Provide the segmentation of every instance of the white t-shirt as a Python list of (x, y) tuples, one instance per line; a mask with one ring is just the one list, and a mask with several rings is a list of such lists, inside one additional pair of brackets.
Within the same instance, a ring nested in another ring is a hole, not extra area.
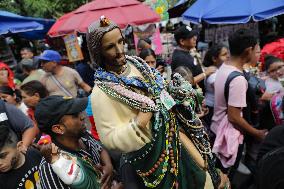
[(266, 92), (273, 93), (283, 91), (283, 86), (282, 86), (280, 81), (273, 79), (269, 77), (270, 78), (268, 78), (265, 80)]
[(206, 105), (210, 107), (214, 107), (214, 85), (217, 73), (218, 72), (216, 72), (212, 74), (206, 79), (205, 84), (206, 91), (205, 96), (205, 101)]
[(25, 115), (28, 115), (27, 110), (28, 112), (28, 109), (26, 105), (22, 102), (20, 105), (20, 106), (17, 107), (18, 109), (22, 111)]

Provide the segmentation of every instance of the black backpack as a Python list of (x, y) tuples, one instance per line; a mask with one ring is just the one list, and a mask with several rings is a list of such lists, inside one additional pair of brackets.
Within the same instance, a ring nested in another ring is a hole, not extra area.
[(258, 103), (259, 105), (259, 100), (262, 95), (265, 91), (266, 90), (265, 83), (262, 79), (256, 77), (248, 72), (244, 72), (242, 73), (238, 71), (232, 71), (234, 72), (230, 73), (225, 83), (224, 92), (225, 99), (228, 104), (229, 90), (229, 86), (231, 81), (235, 78), (240, 76), (245, 77), (248, 83), (248, 88), (246, 93), (246, 97), (247, 107), (243, 109), (243, 115), (246, 120), (251, 124), (253, 125), (258, 124), (258, 119), (255, 120), (254, 116), (251, 115), (251, 114), (253, 110), (257, 110), (259, 108)]
[(256, 181), (256, 188), (259, 189), (283, 189), (284, 187), (284, 147), (279, 147), (267, 153), (259, 160), (257, 168)]

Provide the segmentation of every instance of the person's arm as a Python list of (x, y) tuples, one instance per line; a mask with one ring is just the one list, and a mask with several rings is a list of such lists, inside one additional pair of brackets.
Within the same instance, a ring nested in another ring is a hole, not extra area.
[(111, 185), (113, 173), (113, 168), (112, 163), (110, 157), (108, 153), (105, 149), (102, 149), (100, 156), (101, 156), (101, 160), (102, 164), (100, 168), (102, 175), (101, 180), (102, 188), (104, 188)]
[(89, 94), (90, 93), (91, 93), (92, 88), (86, 83), (84, 81), (80, 83), (79, 84), (79, 85), (85, 92)]
[(47, 163), (44, 159), (44, 163), (41, 163), (39, 167), (40, 183), (42, 189), (53, 189), (57, 188), (64, 189), (70, 189), (70, 186), (67, 185), (54, 173), (53, 168), (52, 168), (50, 163)]
[(40, 132), (38, 128), (34, 126), (35, 127), (33, 127), (26, 129), (22, 135), (23, 148), (22, 151), (25, 152), (26, 152), (27, 148), (31, 145), (36, 137), (39, 133)]
[(258, 139), (263, 139), (265, 136), (265, 130), (258, 130), (252, 127), (242, 116), (242, 108), (246, 107), (246, 95), (247, 87), (248, 83), (244, 77), (236, 77), (236, 78), (232, 80), (229, 87), (228, 108), (228, 119), (236, 128), (237, 129), (244, 133), (246, 133), (257, 138)]
[(260, 140), (264, 139), (266, 131), (264, 130), (258, 130), (253, 127), (241, 116), (242, 110), (243, 109), (235, 107), (229, 106), (228, 107), (228, 119), (235, 127), (236, 125), (236, 129), (240, 130), (241, 132), (246, 133)]
[(194, 77), (194, 82), (195, 84), (198, 83), (203, 80), (207, 78), (206, 77), (210, 76), (212, 73), (216, 72), (216, 67), (212, 66), (209, 67), (205, 70), (206, 71)]
[(71, 70), (73, 74), (73, 76), (77, 85), (83, 89), (86, 93), (90, 94), (92, 90), (92, 89), (88, 84), (84, 82), (82, 78), (76, 70), (72, 69)]
[[(39, 132), (38, 128), (34, 126), (33, 121), (26, 116), (22, 111), (18, 109), (14, 106), (13, 105), (5, 104), (6, 110), (11, 126), (16, 133), (21, 134), (22, 140), (24, 145), (22, 146), (26, 147), (26, 149), (31, 145), (33, 141), (36, 137)], [(27, 150), (23, 149), (24, 152)]]
[(125, 115), (125, 112), (131, 111), (136, 113), (136, 111), (129, 108), (123, 104), (116, 100), (111, 98), (102, 91), (95, 85), (91, 98), (93, 115), (96, 123), (96, 127), (100, 137), (100, 139), (106, 148), (113, 150), (117, 150), (121, 152), (130, 152), (138, 150), (144, 146), (147, 143), (151, 141), (151, 135), (150, 128), (148, 128), (149, 124), (144, 128), (145, 120), (143, 119), (139, 120), (142, 127), (139, 127), (136, 121), (137, 112), (136, 116), (131, 117), (131, 115)]
[(270, 101), (271, 99), (276, 93), (274, 93), (264, 92), (260, 99), (261, 100), (266, 101)]

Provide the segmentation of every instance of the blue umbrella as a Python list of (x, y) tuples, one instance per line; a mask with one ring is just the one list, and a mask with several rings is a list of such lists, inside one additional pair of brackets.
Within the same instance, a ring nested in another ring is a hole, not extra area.
[[(262, 3), (255, 7), (255, 12), (253, 16), (253, 18), (256, 22), (257, 21), (265, 20), (265, 19), (280, 15), (284, 13), (284, 0), (269, 0), (267, 1), (261, 0)], [(269, 6), (269, 9), (266, 7)]]
[(213, 24), (226, 24), (247, 23), (252, 19), (255, 21), (259, 21), (273, 17), (284, 13), (284, 0), (199, 0), (194, 4), (182, 15), (184, 19), (190, 20), (195, 23), (200, 23), (202, 19), (206, 22)]
[(201, 22), (203, 17), (208, 11), (212, 10), (218, 6), (218, 4), (222, 4), (221, 3), (226, 0), (218, 0), (218, 2), (217, 2), (214, 0), (197, 0), (192, 6), (185, 11), (182, 15), (183, 18), (197, 24)]
[(17, 33), (30, 31), (37, 30), (42, 30), (44, 26), (38, 23), (33, 21), (18, 22), (14, 21), (10, 21), (4, 22), (0, 21), (0, 35), (1, 35), (9, 33)]
[(37, 22), (25, 17), (21, 16), (5, 11), (0, 11), (0, 35), (11, 33), (17, 33), (30, 31), (37, 30), (41, 30), (44, 28), (43, 25)]
[(36, 18), (26, 17), (38, 23), (43, 25), (45, 27), (41, 30), (35, 30), (22, 33), (19, 34), (20, 36), (25, 38), (28, 39), (34, 40), (38, 39), (42, 39), (44, 38), (51, 27), (55, 22), (55, 20), (51, 19)]

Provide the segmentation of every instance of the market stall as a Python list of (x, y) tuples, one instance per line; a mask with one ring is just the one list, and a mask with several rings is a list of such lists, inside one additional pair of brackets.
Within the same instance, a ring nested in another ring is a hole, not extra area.
[(0, 61), (2, 61), (6, 63), (12, 68), (16, 65), (16, 61), (11, 49), (8, 43), (7, 42), (11, 39), (7, 39), (7, 37), (15, 36), (16, 35), (24, 38), (33, 39), (43, 39), (46, 34), (47, 31), (54, 22), (53, 20), (44, 19), (28, 17), (21, 16), (10, 12), (4, 11), (0, 11)]

